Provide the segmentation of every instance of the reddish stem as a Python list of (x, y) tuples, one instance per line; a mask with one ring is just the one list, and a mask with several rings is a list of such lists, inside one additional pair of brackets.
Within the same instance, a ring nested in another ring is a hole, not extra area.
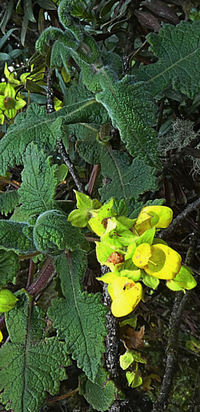
[(27, 288), (27, 292), (31, 295), (36, 295), (45, 287), (48, 282), (49, 278), (52, 276), (52, 272), (54, 271), (53, 261), (52, 258), (48, 258), (44, 264), (36, 280)]

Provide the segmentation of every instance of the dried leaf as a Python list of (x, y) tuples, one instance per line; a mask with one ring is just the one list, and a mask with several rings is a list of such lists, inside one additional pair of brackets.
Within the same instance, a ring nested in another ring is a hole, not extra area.
[(175, 25), (179, 23), (179, 19), (174, 10), (166, 4), (159, 0), (147, 0), (140, 3), (156, 15), (166, 20), (170, 23)]
[(146, 326), (142, 326), (139, 331), (134, 331), (136, 330), (128, 325), (126, 325), (122, 327), (120, 331), (120, 337), (124, 344), (127, 349), (136, 349), (143, 346), (144, 344), (142, 339), (144, 335), (145, 327)]
[(161, 27), (157, 18), (153, 15), (151, 13), (137, 10), (135, 10), (134, 13), (142, 27), (153, 30), (153, 31), (157, 32), (159, 31)]

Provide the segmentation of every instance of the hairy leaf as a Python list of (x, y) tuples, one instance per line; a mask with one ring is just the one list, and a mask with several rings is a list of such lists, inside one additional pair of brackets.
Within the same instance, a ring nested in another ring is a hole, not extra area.
[(157, 161), (157, 135), (155, 130), (151, 126), (155, 124), (155, 112), (156, 108), (153, 103), (151, 94), (137, 84), (134, 84), (132, 77), (126, 76), (120, 81), (113, 81), (106, 71), (102, 69), (101, 84), (103, 91), (96, 94), (96, 100), (101, 103), (107, 110), (112, 121), (114, 127), (118, 128), (122, 140), (126, 145), (127, 149), (131, 155), (146, 159), (144, 160), (151, 165), (155, 165)]
[(33, 239), (36, 249), (42, 253), (46, 254), (59, 255), (63, 253), (65, 249), (74, 250), (83, 248), (87, 250), (88, 244), (84, 237), (79, 228), (74, 227), (67, 221), (67, 217), (62, 211), (58, 210), (49, 210), (39, 215), (33, 228)]
[(170, 87), (192, 98), (200, 91), (200, 68), (199, 64), (200, 54), (200, 46), (199, 42), (200, 30), (200, 22), (198, 21), (191, 23), (183, 21), (176, 26), (170, 25), (164, 25), (161, 29), (158, 34), (150, 33), (147, 38), (153, 52), (158, 58), (158, 62), (139, 69), (136, 73), (137, 79), (145, 81), (143, 87), (149, 90), (153, 97), (163, 92)]
[(0, 220), (0, 248), (2, 249), (6, 249), (11, 250), (17, 253), (18, 254), (23, 254), (25, 255), (30, 254), (36, 251), (35, 247), (31, 239), (32, 238), (27, 237), (25, 233), (25, 232), (28, 228), (27, 224), (22, 222), (18, 222), (6, 220)]
[(93, 382), (86, 378), (82, 381), (80, 386), (81, 392), (80, 392), (85, 398), (89, 404), (91, 404), (94, 409), (98, 411), (104, 411), (108, 410), (110, 406), (111, 406), (115, 399), (116, 392), (116, 388), (113, 381), (109, 380), (109, 376), (103, 368), (100, 368), (96, 377), (95, 381)]
[(106, 334), (105, 323), (105, 316), (106, 310), (101, 302), (101, 298), (99, 294), (89, 294), (82, 291), (81, 283), (85, 274), (86, 266), (86, 258), (84, 252), (80, 251), (75, 251), (66, 256), (63, 255), (55, 259), (55, 265), (61, 280), (61, 285), (64, 299), (54, 299), (48, 312), (49, 317), (52, 319), (54, 327), (57, 328), (59, 336), (65, 337), (69, 352), (72, 353), (72, 357), (76, 360), (79, 368), (83, 369), (88, 378), (94, 381), (98, 370), (104, 348), (103, 340)]
[(6, 215), (6, 216), (15, 209), (15, 208), (19, 203), (19, 197), (18, 190), (11, 190), (6, 192), (0, 193), (0, 213)]
[(57, 165), (51, 166), (50, 158), (47, 158), (45, 152), (33, 143), (32, 143), (27, 146), (24, 158), (24, 169), (22, 173), (22, 183), (18, 191), (20, 199), (20, 203), (22, 203), (21, 210), (29, 213), (29, 216), (39, 214), (54, 207), (54, 197), (57, 184), (57, 180), (55, 176), (55, 173), (57, 169)]
[(99, 103), (97, 103), (95, 99), (90, 99), (68, 106), (64, 107), (55, 113), (47, 114), (44, 108), (34, 103), (30, 105), (25, 113), (21, 113), (16, 116), (14, 124), (10, 126), (7, 133), (0, 141), (0, 150), (1, 154), (0, 161), (0, 173), (4, 175), (8, 167), (11, 167), (15, 164), (21, 164), (28, 144), (32, 142), (38, 144), (40, 148), (44, 150), (47, 154), (51, 154), (56, 148), (57, 140), (63, 137), (63, 124), (90, 122), (94, 122), (101, 123), (105, 116), (105, 111)]
[(15, 253), (10, 251), (0, 250), (0, 287), (4, 287), (10, 282), (15, 283), (15, 278), (17, 273), (19, 269), (19, 261), (18, 257)]
[(10, 341), (4, 344), (0, 350), (0, 390), (3, 391), (1, 398), (1, 402), (5, 405), (6, 409), (12, 409), (13, 412), (26, 412), (30, 411), (39, 412), (42, 405), (46, 397), (46, 391), (53, 395), (59, 391), (59, 382), (67, 377), (64, 368), (70, 364), (65, 343), (60, 342), (54, 337), (45, 339), (43, 335), (43, 330), (45, 325), (43, 312), (37, 307), (31, 305), (28, 298), (22, 297), (16, 308), (6, 314), (6, 323), (8, 331), (10, 337)]
[(94, 164), (101, 164), (101, 171), (102, 175), (111, 181), (99, 189), (101, 196), (101, 200), (104, 201), (109, 199), (112, 197), (119, 199), (123, 198), (128, 199), (132, 197), (136, 200), (140, 194), (150, 190), (156, 190), (157, 187), (155, 175), (154, 176), (155, 171), (152, 167), (147, 165), (142, 159), (134, 159), (131, 163), (128, 155), (126, 153), (122, 153), (112, 150), (110, 146), (106, 145), (100, 144), (91, 137), (82, 141), (77, 141), (77, 148), (80, 155), (86, 162)]

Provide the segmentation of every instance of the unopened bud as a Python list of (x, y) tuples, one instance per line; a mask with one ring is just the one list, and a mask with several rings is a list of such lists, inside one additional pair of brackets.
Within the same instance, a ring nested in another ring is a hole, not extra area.
[(14, 308), (15, 305), (18, 299), (16, 298), (14, 294), (7, 289), (4, 289), (0, 290), (0, 312), (6, 312)]

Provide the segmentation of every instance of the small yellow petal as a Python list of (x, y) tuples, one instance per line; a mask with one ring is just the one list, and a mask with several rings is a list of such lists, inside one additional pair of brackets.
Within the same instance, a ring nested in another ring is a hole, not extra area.
[(0, 341), (1, 343), (3, 339), (3, 335), (0, 329)]
[(153, 227), (160, 228), (164, 228), (168, 227), (172, 220), (173, 216), (173, 212), (171, 208), (164, 206), (154, 205), (156, 206), (147, 206), (142, 209), (137, 219), (136, 223), (134, 227), (136, 231), (139, 235), (143, 234), (145, 231)]
[(147, 243), (141, 243), (136, 249), (133, 255), (132, 260), (135, 265), (140, 268), (144, 268), (147, 265), (152, 253), (151, 250), (151, 246)]

